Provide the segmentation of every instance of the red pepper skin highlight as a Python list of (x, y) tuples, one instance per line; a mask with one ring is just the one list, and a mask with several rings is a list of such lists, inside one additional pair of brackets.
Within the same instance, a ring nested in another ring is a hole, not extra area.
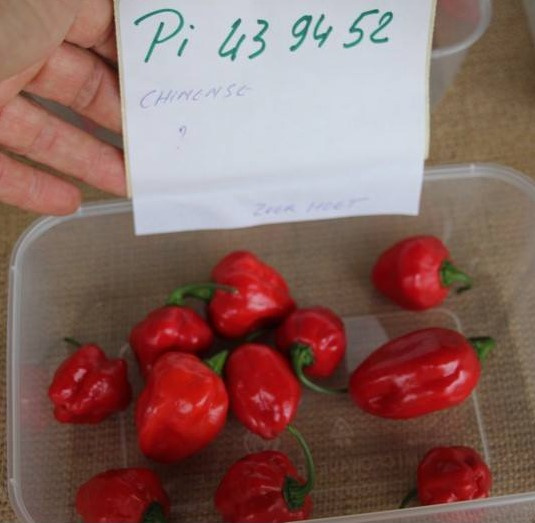
[(376, 289), (401, 307), (411, 310), (424, 310), (440, 305), (448, 295), (452, 286), (458, 283), (462, 285), (461, 291), (469, 288), (471, 284), (471, 278), (457, 268), (450, 262), (450, 253), (446, 247), (438, 238), (431, 236), (417, 236), (405, 239), (397, 243), (381, 254), (372, 270), (372, 281)]
[(390, 341), (377, 349), (355, 369), (350, 378), (349, 391), (352, 398), (357, 405), (368, 413), (385, 418), (400, 419), (413, 418), (460, 404), (468, 397), (477, 385), (481, 371), (481, 362), (495, 345), (491, 338), (475, 338), (470, 341), (456, 331), (440, 328), (430, 328), (413, 332)]

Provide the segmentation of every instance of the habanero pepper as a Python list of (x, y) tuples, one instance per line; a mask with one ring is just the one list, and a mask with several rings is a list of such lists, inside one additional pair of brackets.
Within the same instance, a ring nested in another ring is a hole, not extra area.
[(224, 350), (204, 362), (192, 354), (180, 352), (167, 352), (156, 361), (136, 405), (136, 422), (139, 446), (144, 455), (156, 461), (167, 463), (177, 462), (197, 452), (213, 441), (225, 425), (228, 407), (228, 395), (220, 375), (228, 353)]
[(54, 405), (54, 415), (57, 420), (63, 423), (92, 424), (100, 422), (114, 413), (126, 409), (131, 400), (132, 392), (128, 377), (127, 362), (123, 359), (109, 359), (101, 348), (93, 344), (87, 344), (83, 345), (72, 339), (66, 338), (67, 343), (78, 347), (76, 351), (62, 363), (56, 371), (47, 394)]
[(462, 285), (458, 292), (471, 288), (471, 278), (454, 266), (450, 260), (450, 253), (446, 247), (438, 238), (431, 236), (417, 236), (404, 239), (381, 254), (372, 270), (372, 281), (376, 289), (401, 307), (412, 310), (424, 310), (441, 304), (448, 295), (452, 286), (458, 283)]
[(230, 356), (225, 368), (225, 379), (230, 400), (231, 410), (240, 422), (252, 432), (266, 439), (273, 439), (281, 433), (295, 417), (301, 396), (301, 386), (293, 373), (287, 360), (279, 353), (267, 345), (252, 343), (247, 343), (238, 347)]
[(349, 391), (352, 398), (357, 405), (368, 413), (385, 418), (400, 419), (413, 418), (460, 404), (469, 396), (478, 383), (482, 363), (496, 344), (491, 338), (472, 338), (468, 340), (458, 332), (442, 328), (429, 328), (410, 333), (392, 340), (377, 349), (355, 369), (350, 378)]
[(145, 468), (126, 468), (124, 469), (114, 469), (98, 474), (79, 487), (76, 497), (76, 509), (84, 523), (165, 523), (165, 517), (169, 515), (170, 509), (170, 502), (158, 476), (150, 470)]
[(295, 308), (295, 303), (290, 294), (288, 286), (284, 279), (275, 269), (263, 262), (252, 253), (245, 251), (236, 251), (225, 256), (214, 268), (212, 272), (212, 278), (216, 283), (229, 286), (237, 290), (232, 293), (216, 290), (213, 298), (209, 304), (209, 314), (212, 324), (218, 333), (224, 337), (234, 339), (243, 337), (261, 328), (270, 326), (279, 322)]
[(169, 297), (165, 306), (151, 311), (141, 322), (134, 326), (129, 337), (129, 343), (135, 354), (143, 376), (146, 378), (157, 358), (166, 352), (173, 351), (196, 353), (208, 349), (212, 344), (214, 339), (212, 330), (204, 318), (199, 315), (195, 310), (184, 305), (186, 298), (196, 298), (209, 302), (218, 286), (208, 282), (208, 284), (193, 284), (177, 288)]
[(215, 506), (225, 522), (234, 523), (280, 523), (308, 519), (312, 510), (312, 501), (309, 495), (315, 484), (315, 470), (311, 452), (304, 439), (297, 429), (289, 424), (288, 430), (297, 440), (305, 454), (307, 470), (307, 480), (305, 481), (299, 476), (295, 467), (286, 455), (277, 451), (265, 451), (247, 455), (232, 465), (219, 484), (214, 497)]
[(310, 381), (307, 377), (324, 378), (331, 376), (345, 355), (347, 343), (344, 325), (341, 319), (330, 309), (323, 307), (314, 307), (310, 308), (297, 309), (288, 316), (277, 330), (275, 344), (281, 352), (290, 353), (294, 371), (303, 385), (317, 392), (330, 393), (347, 392), (347, 389), (341, 390), (332, 389), (320, 386)]
[(449, 503), (461, 501), (466, 501), (488, 497), (492, 486), (492, 475), (489, 468), (478, 453), (473, 448), (462, 446), (453, 447), (438, 447), (430, 450), (420, 462), (417, 473), (417, 489), (411, 492), (403, 501), (400, 508), (405, 508), (413, 498), (418, 497), (421, 504), (426, 505)]

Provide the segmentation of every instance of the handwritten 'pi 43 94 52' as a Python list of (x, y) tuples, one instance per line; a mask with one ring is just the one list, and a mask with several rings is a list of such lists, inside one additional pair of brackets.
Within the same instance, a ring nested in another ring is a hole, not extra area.
[[(341, 31), (348, 35), (340, 47), (347, 50), (366, 43), (377, 44), (385, 44), (389, 42), (388, 27), (394, 20), (394, 12), (372, 9), (361, 12), (343, 28), (336, 28), (330, 24), (325, 14), (315, 15), (303, 13), (288, 29), (288, 52), (297, 52), (306, 42), (320, 49), (327, 44), (334, 31)], [(198, 23), (188, 20), (179, 10), (168, 8), (150, 11), (135, 20), (134, 24), (138, 26), (150, 20), (159, 22), (143, 59), (147, 64), (161, 46), (175, 46), (177, 57), (181, 57), (187, 52), (190, 41), (195, 38), (195, 33)], [(270, 29), (275, 22), (260, 18), (256, 20), (256, 29), (251, 32), (243, 29), (244, 23), (243, 18), (237, 18), (231, 25), (227, 33), (222, 34), (219, 48), (213, 50), (223, 59), (235, 60), (241, 58), (252, 60), (261, 56), (269, 49)], [(365, 19), (371, 22), (371, 28), (367, 25), (366, 30), (362, 27)]]

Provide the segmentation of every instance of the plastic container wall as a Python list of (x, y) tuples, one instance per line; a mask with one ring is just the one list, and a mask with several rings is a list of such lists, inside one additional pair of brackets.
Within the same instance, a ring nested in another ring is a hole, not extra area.
[(440, 101), (452, 83), (460, 68), (470, 47), (484, 34), (491, 20), (491, 0), (438, 0), (431, 65), (430, 90), (430, 99), (433, 106)]
[[(470, 336), (493, 335), (498, 346), (486, 363), (476, 394), (461, 406), (417, 419), (399, 422), (371, 417), (357, 409), (349, 399), (305, 392), (296, 424), (309, 441), (317, 463), (318, 480), (314, 495), (314, 517), (343, 522), (499, 522), (532, 523), (535, 517), (535, 361), (533, 343), (535, 336), (535, 184), (511, 171), (493, 166), (465, 166), (433, 169), (425, 177), (421, 214), (416, 217), (371, 217), (276, 225), (239, 230), (135, 237), (130, 203), (89, 205), (73, 217), (44, 219), (27, 232), (15, 249), (11, 265), (8, 340), (8, 483), (11, 502), (21, 521), (66, 523), (77, 521), (73, 503), (78, 485), (107, 468), (144, 465), (158, 470), (173, 501), (173, 521), (204, 523), (220, 521), (213, 508), (212, 494), (228, 466), (247, 453), (270, 447), (286, 451), (302, 471), (303, 458), (289, 436), (268, 443), (250, 434), (232, 418), (215, 443), (184, 463), (165, 467), (148, 462), (138, 451), (133, 419), (133, 408), (96, 426), (61, 425), (54, 420), (46, 392), (56, 367), (71, 352), (61, 340), (65, 335), (99, 343), (111, 355), (123, 354), (129, 360), (131, 377), (137, 392), (142, 385), (130, 351), (125, 344), (130, 327), (151, 309), (160, 305), (173, 287), (193, 281), (206, 281), (216, 260), (233, 249), (250, 249), (282, 271), (301, 307), (322, 304), (332, 308), (345, 318), (351, 346), (337, 379), (342, 381), (367, 354), (388, 338), (428, 325), (455, 328)], [(450, 247), (455, 263), (475, 277), (475, 288), (461, 295), (452, 294), (441, 308), (421, 313), (402, 311), (374, 292), (368, 276), (378, 254), (395, 241), (412, 234), (436, 234)], [(458, 505), (393, 510), (414, 483), (417, 463), (428, 449), (437, 445), (470, 445), (483, 453), (494, 474), (493, 499)]]

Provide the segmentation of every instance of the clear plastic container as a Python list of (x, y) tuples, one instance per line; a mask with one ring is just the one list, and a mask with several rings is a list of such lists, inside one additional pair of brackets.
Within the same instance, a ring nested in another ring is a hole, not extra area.
[[(261, 448), (281, 448), (303, 469), (302, 457), (289, 436), (267, 443), (253, 436), (231, 418), (218, 441), (188, 461), (172, 466), (150, 465), (138, 451), (133, 424), (133, 408), (96, 426), (61, 425), (54, 420), (45, 391), (57, 366), (70, 352), (61, 340), (67, 335), (101, 344), (112, 355), (122, 354), (130, 360), (131, 379), (139, 391), (140, 381), (125, 340), (131, 326), (150, 309), (159, 305), (173, 286), (207, 279), (215, 260), (233, 249), (250, 249), (278, 268), (287, 279), (300, 305), (325, 304), (346, 318), (351, 345), (338, 379), (343, 379), (372, 349), (390, 337), (424, 326), (447, 326), (471, 335), (493, 335), (499, 346), (487, 362), (476, 395), (457, 408), (409, 421), (387, 421), (364, 414), (347, 399), (305, 393), (296, 424), (308, 439), (317, 461), (318, 481), (314, 496), (314, 517), (341, 522), (498, 522), (533, 523), (535, 516), (535, 321), (535, 184), (515, 172), (498, 166), (467, 165), (431, 169), (425, 178), (421, 214), (417, 217), (372, 217), (276, 225), (239, 230), (137, 237), (133, 234), (131, 205), (127, 202), (86, 205), (73, 217), (41, 219), (22, 236), (14, 251), (10, 269), (8, 333), (8, 482), (11, 504), (22, 522), (76, 522), (73, 502), (77, 487), (91, 476), (111, 467), (148, 465), (160, 472), (173, 502), (173, 521), (206, 523), (219, 520), (212, 506), (212, 495), (225, 470), (237, 458)], [(369, 281), (370, 268), (380, 251), (403, 236), (426, 233), (438, 236), (447, 243), (458, 265), (475, 276), (476, 284), (470, 292), (450, 296), (441, 308), (423, 313), (403, 312), (374, 292)], [(494, 473), (493, 498), (482, 501), (396, 511), (395, 507), (414, 483), (417, 462), (434, 445), (471, 445), (483, 453)]]
[(484, 34), (490, 24), (492, 7), (491, 0), (438, 0), (437, 7), (434, 39), (431, 63), (430, 84), (430, 96), (431, 104), (434, 105), (440, 101), (452, 83), (462, 64), (470, 47)]

